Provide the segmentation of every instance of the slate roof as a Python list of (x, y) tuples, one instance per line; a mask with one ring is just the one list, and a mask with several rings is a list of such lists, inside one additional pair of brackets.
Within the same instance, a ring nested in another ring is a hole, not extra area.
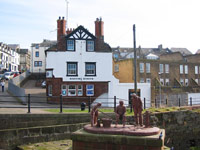
[(170, 50), (173, 52), (179, 52), (184, 56), (193, 54), (186, 48), (176, 48), (172, 47)]
[[(159, 57), (159, 56), (163, 54), (172, 53), (172, 51), (170, 49), (166, 48), (142, 48), (140, 47), (136, 49), (137, 51), (137, 56), (140, 58), (145, 58), (147, 55), (152, 54), (153, 54)], [(132, 58), (135, 56), (130, 54), (132, 53), (133, 54), (134, 49), (132, 48), (118, 47), (116, 48), (112, 48), (113, 52), (113, 53), (117, 53), (120, 54), (119, 59), (126, 59), (131, 57), (129, 56), (133, 56)]]
[(42, 43), (32, 43), (31, 47), (36, 47), (34, 46), (39, 45), (41, 47), (50, 47), (54, 45), (56, 45), (57, 41), (53, 40), (48, 40), (44, 39)]

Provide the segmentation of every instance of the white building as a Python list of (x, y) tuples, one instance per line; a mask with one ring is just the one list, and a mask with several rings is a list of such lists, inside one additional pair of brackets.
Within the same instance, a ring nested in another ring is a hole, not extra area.
[(31, 67), (30, 71), (33, 73), (44, 73), (45, 71), (46, 64), (45, 51), (46, 50), (50, 47), (51, 47), (56, 44), (56, 41), (52, 41), (44, 39), (42, 43), (33, 43), (31, 46)]
[[(95, 36), (82, 26), (77, 27), (75, 30), (68, 30), (66, 35), (65, 26), (66, 20), (59, 18), (58, 22), (58, 43), (56, 48), (54, 47), (46, 50), (46, 69), (47, 95), (52, 97), (48, 98), (49, 102), (54, 102), (59, 101), (59, 95), (62, 94), (64, 102), (70, 102), (70, 104), (79, 104), (84, 101), (88, 102), (89, 97), (93, 101), (102, 102), (103, 106), (113, 106), (113, 97), (116, 96), (117, 98), (124, 99), (127, 106), (130, 94), (129, 96), (129, 90), (134, 88), (134, 84), (130, 83), (119, 83), (118, 79), (113, 76), (112, 70), (112, 51), (109, 45), (104, 42), (104, 38), (103, 27), (104, 22), (100, 19), (95, 20)], [(137, 85), (141, 92), (141, 97), (146, 99), (150, 101), (151, 91), (150, 84), (146, 83), (141, 83)]]
[(14, 72), (15, 71), (20, 71), (18, 70), (20, 59), (19, 54), (17, 52), (18, 47), (19, 49), (19, 45), (14, 44), (10, 45), (5, 45), (7, 44), (0, 43), (0, 70), (3, 71), (3, 70), (6, 71), (10, 71)]

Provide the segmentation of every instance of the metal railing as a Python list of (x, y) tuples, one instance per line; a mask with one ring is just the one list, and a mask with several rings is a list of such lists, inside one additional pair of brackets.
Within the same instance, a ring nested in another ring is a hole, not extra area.
[[(92, 107), (92, 105), (98, 102), (94, 100), (98, 97), (68, 97), (60, 95), (61, 96), (38, 96), (27, 94), (29, 95), (21, 96), (12, 96), (2, 95), (0, 99), (0, 108), (25, 108), (27, 109), (27, 113), (31, 113), (31, 109), (36, 108), (41, 108), (50, 109), (55, 108), (59, 109), (59, 113), (63, 113), (63, 109), (70, 108), (76, 109), (80, 109), (82, 103), (85, 103), (85, 109), (88, 109), (88, 112), (90, 112)], [(156, 107), (154, 108), (165, 107), (173, 107), (177, 106), (178, 107), (187, 106), (191, 106), (200, 105), (200, 98), (193, 98), (191, 97), (187, 99), (181, 98), (177, 99), (179, 100), (167, 99), (162, 99), (162, 103), (159, 102), (161, 101), (156, 99), (153, 101), (151, 101), (145, 98), (142, 99), (143, 107), (143, 109), (146, 109), (150, 107)], [(129, 108), (130, 108), (131, 113), (133, 111), (131, 101), (130, 101), (126, 99), (120, 99), (115, 96), (112, 98), (103, 98), (102, 99), (106, 100), (106, 102), (102, 102), (102, 106), (107, 105), (106, 107), (112, 108), (114, 112), (120, 100), (124, 101), (124, 104)], [(20, 99), (18, 98), (22, 97), (27, 100), (26, 101), (26, 102), (22, 104), (18, 102), (20, 101), (14, 100), (10, 100), (8, 99), (12, 98)], [(101, 98), (99, 98), (101, 102), (101, 99)]]

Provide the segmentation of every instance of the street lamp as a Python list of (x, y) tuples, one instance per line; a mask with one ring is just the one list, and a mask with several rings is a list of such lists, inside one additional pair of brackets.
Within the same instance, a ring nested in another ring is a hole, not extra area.
[(41, 69), (39, 67), (39, 82), (40, 80), (40, 73)]

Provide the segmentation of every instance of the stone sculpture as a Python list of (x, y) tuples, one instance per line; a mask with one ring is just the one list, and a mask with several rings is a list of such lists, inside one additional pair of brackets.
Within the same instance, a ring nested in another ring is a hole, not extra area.
[(98, 107), (101, 107), (101, 103), (98, 103), (95, 105), (94, 106), (92, 109), (91, 114), (91, 126), (94, 127), (92, 126), (96, 125), (98, 118)]
[(119, 101), (119, 104), (116, 108), (116, 112), (115, 110), (116, 116), (116, 123), (115, 127), (117, 127), (117, 125), (120, 119), (122, 121), (123, 125), (123, 127), (125, 127), (125, 123), (126, 119), (125, 115), (126, 111), (126, 107), (124, 106), (124, 102), (123, 101)]
[(142, 106), (142, 102), (140, 97), (135, 94), (133, 94), (132, 97), (132, 105), (134, 112), (134, 116), (136, 124), (137, 125), (143, 126), (142, 111), (143, 110)]

